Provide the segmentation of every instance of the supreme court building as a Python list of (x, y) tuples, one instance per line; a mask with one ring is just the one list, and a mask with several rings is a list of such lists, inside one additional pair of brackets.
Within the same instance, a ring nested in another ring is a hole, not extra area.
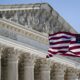
[(0, 5), (0, 80), (80, 80), (80, 63), (79, 58), (68, 57), (64, 57), (59, 55), (55, 55), (54, 57), (50, 58), (46, 58), (46, 54), (47, 56), (49, 46), (48, 41), (48, 34), (57, 32), (62, 31), (77, 33), (59, 14), (48, 4), (46, 3), (39, 3), (35, 4), (27, 4), (9, 5)]

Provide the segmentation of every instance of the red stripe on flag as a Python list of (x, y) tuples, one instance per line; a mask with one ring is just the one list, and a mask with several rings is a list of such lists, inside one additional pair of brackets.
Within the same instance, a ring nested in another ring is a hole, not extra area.
[(49, 36), (53, 36), (59, 34), (67, 34), (72, 36), (76, 36), (76, 34), (68, 32), (56, 32), (58, 33), (49, 34)]
[(69, 47), (69, 50), (80, 49), (80, 46), (76, 46), (74, 45), (73, 47)]
[(66, 36), (62, 36), (60, 37), (53, 37), (49, 38), (49, 40), (53, 40), (54, 38), (54, 40), (63, 38), (68, 39), (70, 38)]

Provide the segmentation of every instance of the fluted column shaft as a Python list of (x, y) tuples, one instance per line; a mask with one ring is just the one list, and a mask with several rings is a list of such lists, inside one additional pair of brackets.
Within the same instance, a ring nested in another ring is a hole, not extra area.
[(7, 73), (8, 73), (7, 76), (7, 80), (18, 80), (18, 61), (16, 60), (9, 59), (8, 62)]
[[(32, 65), (28, 65), (24, 66), (24, 80), (34, 80), (34, 66)], [(26, 63), (25, 62), (25, 64), (26, 64)]]
[[(0, 80), (1, 80), (1, 55), (0, 55)], [(1, 53), (0, 53), (1, 54)]]
[(1, 59), (2, 49), (0, 47), (0, 80), (1, 80)]
[(49, 63), (47, 59), (41, 59), (41, 65), (40, 63), (41, 71), (41, 80), (50, 80), (50, 67)]

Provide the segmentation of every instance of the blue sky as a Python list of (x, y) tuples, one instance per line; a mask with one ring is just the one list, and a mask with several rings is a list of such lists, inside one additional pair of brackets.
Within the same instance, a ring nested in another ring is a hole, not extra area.
[(33, 3), (37, 3), (48, 2), (60, 15), (72, 26), (75, 30), (76, 28), (76, 32), (77, 30), (80, 34), (80, 0), (0, 0), (0, 4), (24, 4)]

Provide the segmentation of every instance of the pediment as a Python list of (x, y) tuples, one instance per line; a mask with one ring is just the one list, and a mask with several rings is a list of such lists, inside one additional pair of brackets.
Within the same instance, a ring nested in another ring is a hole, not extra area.
[(39, 32), (43, 34), (44, 33), (48, 33), (46, 34), (51, 33), (52, 33), (60, 31), (72, 32), (76, 33), (76, 31), (62, 18), (49, 4), (45, 3), (40, 3), (35, 4), (24, 4), (8, 5), (0, 5), (0, 18), (4, 19), (8, 19), (6, 20), (11, 21), (15, 23), (19, 24), (23, 26), (27, 29), (28, 28)]

